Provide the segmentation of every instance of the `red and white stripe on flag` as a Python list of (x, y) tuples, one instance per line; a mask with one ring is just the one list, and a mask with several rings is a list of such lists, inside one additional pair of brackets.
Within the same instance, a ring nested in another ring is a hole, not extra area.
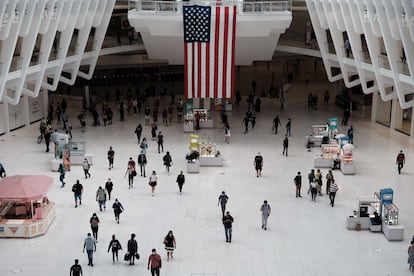
[(234, 89), (234, 74), (235, 52), (236, 16), (236, 6), (216, 6), (212, 11), (210, 26), (210, 41), (206, 43), (202, 42), (198, 42), (184, 43), (185, 94), (186, 98), (232, 98)]

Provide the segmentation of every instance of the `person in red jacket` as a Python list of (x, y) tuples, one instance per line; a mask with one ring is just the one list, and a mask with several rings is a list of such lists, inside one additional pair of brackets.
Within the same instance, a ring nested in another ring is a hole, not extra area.
[(159, 276), (160, 274), (160, 270), (162, 266), (162, 262), (161, 257), (160, 255), (156, 253), (156, 249), (152, 249), (152, 254), (149, 256), (148, 261), (148, 270), (150, 270), (152, 276)]
[(398, 167), (398, 171), (399, 175), (401, 173), (401, 169), (402, 169), (405, 162), (405, 156), (402, 150), (400, 150), (399, 154), (397, 155), (396, 162)]

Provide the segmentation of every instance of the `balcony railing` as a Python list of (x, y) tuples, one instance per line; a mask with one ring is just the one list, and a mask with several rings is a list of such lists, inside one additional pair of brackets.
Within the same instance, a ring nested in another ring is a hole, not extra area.
[(291, 12), (292, 8), (292, 0), (284, 0), (262, 1), (207, 1), (209, 0), (203, 1), (198, 0), (196, 1), (162, 1), (140, 0), (129, 0), (129, 10), (133, 10), (142, 12), (161, 13), (166, 14), (164, 13), (182, 14), (182, 5), (191, 5), (218, 6), (237, 5), (237, 14), (265, 14), (272, 13)]

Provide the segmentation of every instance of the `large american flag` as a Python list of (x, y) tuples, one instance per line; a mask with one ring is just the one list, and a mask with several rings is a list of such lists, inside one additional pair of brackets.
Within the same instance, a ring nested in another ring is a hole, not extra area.
[(184, 36), (184, 56), (185, 86), (185, 96), (188, 98), (231, 98), (234, 90), (234, 62), (236, 22), (236, 6), (221, 6), (213, 7), (207, 6), (190, 5), (183, 6)]

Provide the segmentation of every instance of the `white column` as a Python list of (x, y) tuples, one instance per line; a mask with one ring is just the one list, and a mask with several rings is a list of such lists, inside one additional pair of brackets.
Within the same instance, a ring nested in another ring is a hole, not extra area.
[(372, 122), (376, 122), (377, 120), (377, 115), (376, 117), (378, 110), (377, 112), (378, 106), (379, 96), (378, 92), (374, 92), (373, 94), (372, 92), (372, 99), (371, 116), (371, 120)]
[(397, 125), (396, 120), (397, 122), (398, 117), (398, 113), (399, 103), (397, 99), (393, 99), (392, 102), (391, 112), (390, 127), (391, 130), (395, 130), (395, 129)]
[(48, 91), (47, 89), (43, 89), (41, 94), (43, 99), (43, 114), (45, 118), (47, 118), (49, 110), (49, 104)]
[(28, 97), (27, 95), (23, 95), (21, 99), (22, 103), (22, 110), (23, 114), (22, 115), (24, 119), (24, 122), (25, 126), (29, 126), (30, 125), (29, 110), (29, 104)]
[(411, 114), (411, 122), (410, 133), (410, 137), (413, 138), (414, 138), (414, 109), (413, 107)]
[(10, 125), (9, 108), (9, 104), (5, 102), (3, 102), (4, 108), (3, 110), (4, 124), (5, 133), (10, 133)]

